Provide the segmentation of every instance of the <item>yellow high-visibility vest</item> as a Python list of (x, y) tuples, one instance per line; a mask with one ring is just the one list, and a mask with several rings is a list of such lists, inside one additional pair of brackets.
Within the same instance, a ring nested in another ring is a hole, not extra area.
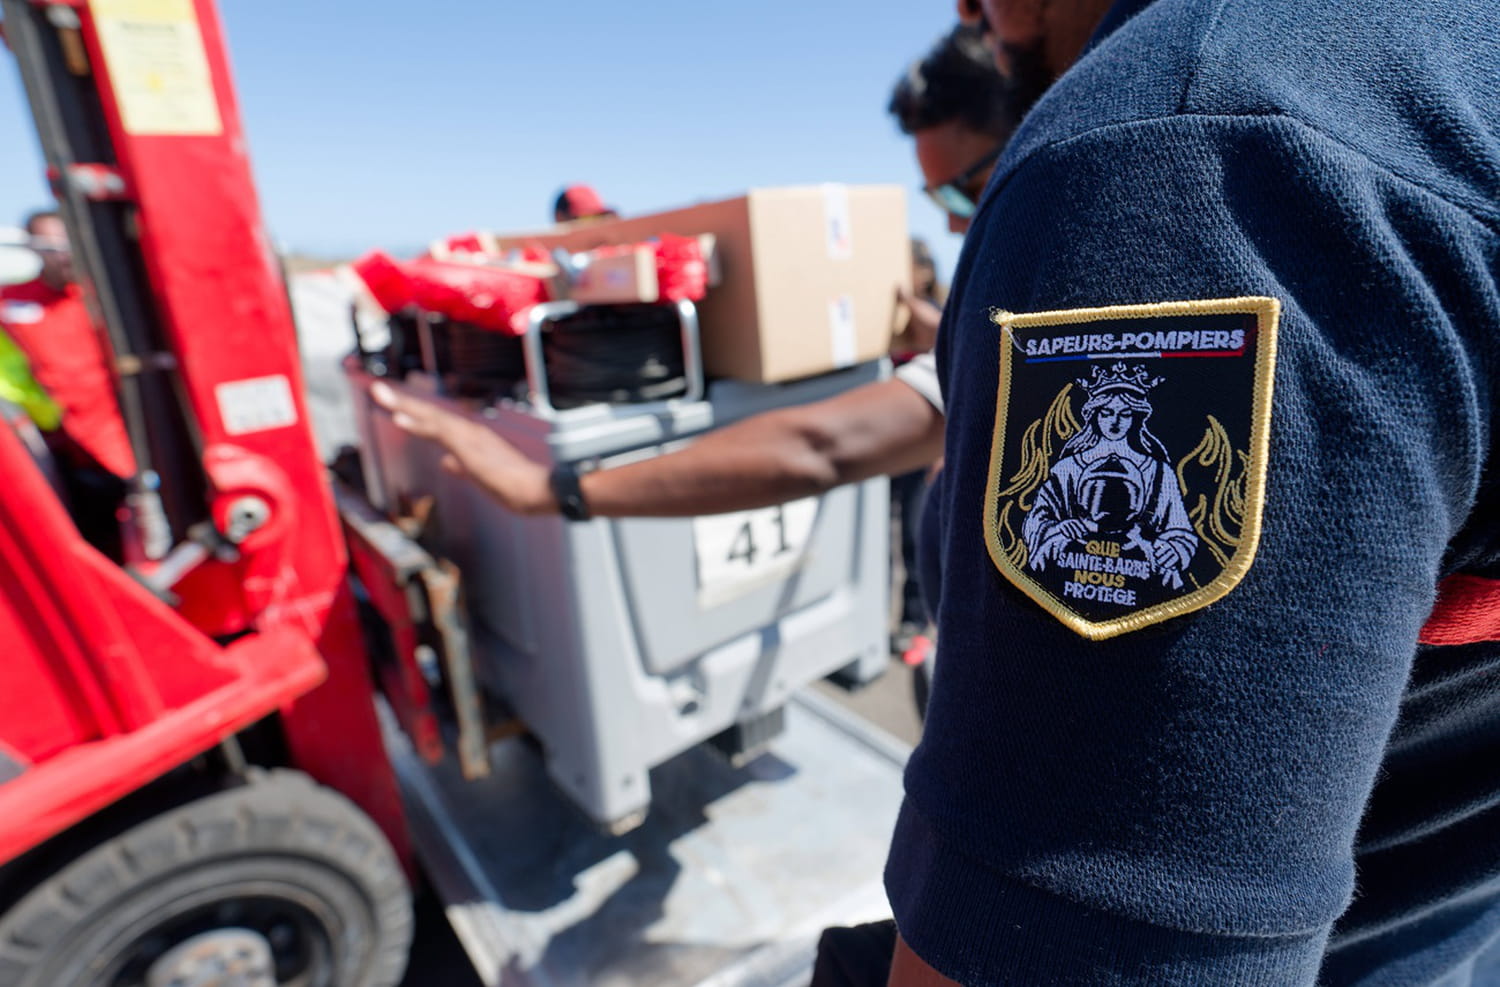
[(61, 409), (32, 376), (28, 359), (24, 353), (4, 331), (0, 329), (0, 398), (23, 409), (36, 426), (45, 431), (52, 431), (59, 427), (62, 415)]

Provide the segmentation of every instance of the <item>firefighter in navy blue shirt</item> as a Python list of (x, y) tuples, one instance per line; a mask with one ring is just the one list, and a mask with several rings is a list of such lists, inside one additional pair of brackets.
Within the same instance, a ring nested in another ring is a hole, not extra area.
[(1486, 987), (1500, 983), (1500, 479), (1494, 461), (1500, 328), (1500, 4), (1481, 0), (964, 0), (1016, 84), (1042, 94), (996, 167), (964, 248), (937, 348), (948, 413), (945, 471), (929, 505), (926, 574), (941, 578), (937, 615), (942, 650), (925, 735), (913, 758), (885, 879), (900, 932), (890, 984)]

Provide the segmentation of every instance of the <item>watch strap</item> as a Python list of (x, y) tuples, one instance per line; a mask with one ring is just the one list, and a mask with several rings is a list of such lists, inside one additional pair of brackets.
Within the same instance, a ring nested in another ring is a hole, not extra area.
[(579, 472), (573, 464), (559, 463), (553, 469), (550, 475), (550, 485), (562, 516), (571, 521), (586, 521), (592, 517), (582, 491)]

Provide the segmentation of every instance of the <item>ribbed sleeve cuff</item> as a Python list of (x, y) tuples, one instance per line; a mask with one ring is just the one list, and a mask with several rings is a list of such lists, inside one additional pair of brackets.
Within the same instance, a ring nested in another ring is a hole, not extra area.
[(1293, 987), (1315, 983), (1328, 932), (1276, 938), (1205, 935), (1169, 929), (1092, 909), (1008, 878), (953, 847), (914, 809), (909, 798), (901, 809), (886, 870), (886, 886), (898, 927), (907, 944), (931, 967), (969, 987), (1088, 985), (1092, 987), (1195, 987)]

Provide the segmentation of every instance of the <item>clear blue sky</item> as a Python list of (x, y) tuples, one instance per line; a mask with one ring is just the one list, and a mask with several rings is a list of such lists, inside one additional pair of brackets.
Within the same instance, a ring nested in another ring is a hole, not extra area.
[[(610, 0), (405, 0), (305, 0), (297, 3), (219, 0), (263, 206), (273, 235), (285, 248), (320, 254), (350, 254), (374, 246), (405, 250), (445, 233), (470, 229), (535, 230), (550, 221), (550, 202), (561, 184), (586, 180), (626, 214), (736, 194), (748, 187), (824, 182), (897, 183), (909, 188), (912, 230), (933, 244), (946, 279), (958, 247), (935, 208), (915, 191), (919, 181), (910, 145), (883, 110), (891, 87), (908, 63), (954, 22), (953, 0)], [(0, 50), (0, 225), (47, 199), (35, 136), (13, 65)]]

